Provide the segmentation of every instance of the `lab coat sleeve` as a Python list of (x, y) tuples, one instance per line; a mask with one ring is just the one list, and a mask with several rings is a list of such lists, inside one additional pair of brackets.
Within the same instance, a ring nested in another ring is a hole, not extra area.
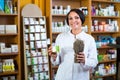
[[(57, 53), (57, 57), (55, 61), (54, 61), (52, 57), (51, 56), (51, 61), (53, 65), (59, 65), (61, 61), (60, 55), (61, 53), (61, 49), (59, 53)], [(59, 34), (56, 39), (55, 44), (56, 45), (60, 47), (62, 36), (63, 35)]]
[(90, 42), (90, 44), (88, 48), (90, 49), (88, 49), (88, 53), (89, 54), (85, 55), (85, 64), (81, 64), (83, 65), (83, 69), (85, 70), (89, 70), (93, 68), (95, 68), (98, 63), (97, 56), (98, 55), (95, 42), (94, 38), (92, 38)]

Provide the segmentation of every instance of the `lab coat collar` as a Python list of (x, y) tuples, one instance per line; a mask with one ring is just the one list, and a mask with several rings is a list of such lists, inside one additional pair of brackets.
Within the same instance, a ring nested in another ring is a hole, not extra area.
[(68, 33), (72, 36), (76, 38), (78, 37), (82, 37), (85, 32), (83, 31), (82, 30), (79, 34), (75, 35), (71, 33), (71, 29)]

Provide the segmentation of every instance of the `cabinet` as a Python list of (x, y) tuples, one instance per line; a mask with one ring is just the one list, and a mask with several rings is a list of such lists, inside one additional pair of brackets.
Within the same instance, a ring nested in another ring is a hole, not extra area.
[[(119, 7), (120, 3), (119, 0), (46, 0), (45, 5), (46, 12), (45, 14), (47, 18), (47, 23), (48, 33), (49, 31), (48, 36), (50, 37), (51, 41), (51, 43), (54, 43), (56, 37), (59, 33), (63, 31), (59, 30), (62, 28), (60, 27), (61, 25), (63, 26), (65, 25), (66, 27), (65, 21), (66, 9), (73, 8), (84, 8), (81, 10), (85, 11), (87, 6), (87, 11), (85, 24), (83, 24), (84, 28), (87, 26), (87, 28), (86, 32), (90, 34), (95, 38), (97, 46), (99, 44), (98, 40), (102, 38), (100, 37), (111, 37), (109, 38), (113, 40), (109, 42), (111, 43), (114, 43), (115, 38), (118, 36), (120, 36), (120, 22), (119, 24), (120, 18), (120, 12), (119, 14), (120, 9)], [(103, 54), (107, 54), (107, 51), (111, 50), (116, 52), (115, 49), (108, 46), (102, 46), (98, 48), (98, 53)], [(110, 59), (110, 60), (99, 62), (99, 64), (107, 64), (111, 63), (115, 64), (116, 63), (116, 59)], [(95, 76), (90, 78), (97, 79), (99, 78), (106, 79), (106, 77), (113, 76), (114, 76), (115, 78), (116, 74), (111, 74), (109, 75), (101, 76), (97, 76), (97, 77), (94, 75)], [(51, 73), (52, 71), (54, 72), (50, 74), (52, 74), (56, 71), (58, 67), (56, 66), (52, 66), (51, 64)], [(63, 10), (63, 12), (61, 12), (61, 7)], [(50, 75), (53, 77), (55, 75)], [(57, 11), (54, 10), (58, 9), (57, 10)], [(98, 10), (102, 9), (101, 10), (101, 11)], [(57, 28), (55, 27), (58, 26)], [(51, 7), (48, 7), (49, 6)], [(61, 23), (62, 22), (64, 23)], [(58, 32), (55, 32), (56, 31)]]
[[(119, 4), (120, 6), (120, 1), (114, 0), (92, 0), (91, 3), (91, 16), (92, 14), (91, 18), (92, 22), (91, 29), (91, 35), (93, 35), (96, 40), (96, 44), (98, 48), (98, 58), (99, 62), (98, 67), (97, 65), (94, 75), (93, 79), (94, 78), (95, 80), (100, 79), (105, 80), (109, 79), (116, 80), (116, 57), (117, 59), (116, 54), (117, 56), (116, 49), (114, 48), (112, 48), (106, 45), (111, 44), (115, 44), (115, 38), (118, 36), (120, 36), (119, 30), (120, 26), (119, 21), (120, 21), (120, 17), (119, 10), (120, 12)], [(112, 55), (111, 53), (112, 50)]]
[[(45, 16), (46, 14), (48, 24), (47, 25), (48, 33), (49, 31), (48, 36), (49, 36), (51, 40), (51, 44), (54, 43), (56, 38), (59, 33), (63, 32), (68, 31), (69, 27), (70, 26), (67, 26), (66, 22), (65, 18), (66, 20), (66, 15), (69, 11), (70, 9), (75, 8), (80, 8), (85, 12), (86, 16), (86, 20), (84, 25), (83, 26), (86, 26), (86, 29), (87, 32), (90, 33), (90, 29), (89, 28), (91, 25), (90, 21), (89, 23), (91, 15), (90, 15), (91, 13), (90, 12), (91, 8), (89, 7), (91, 3), (89, 0), (46, 0), (46, 12)], [(51, 80), (53, 79), (54, 75), (57, 70), (58, 66), (53, 66), (51, 63)], [(85, 27), (82, 27), (84, 28), (85, 28)], [(49, 6), (51, 7), (48, 7)]]
[[(21, 1), (17, 0), (9, 0), (9, 3), (8, 0), (4, 0), (2, 0), (6, 2), (3, 2), (3, 5), (6, 5), (2, 7), (2, 10), (0, 12), (0, 38), (1, 36), (0, 41), (0, 79), (6, 79), (8, 80), (8, 78), (14, 80), (21, 80), (21, 57), (20, 59), (21, 54), (20, 49), (20, 14), (19, 16), (20, 12), (19, 3)], [(2, 4), (2, 2), (0, 3)]]
[[(49, 66), (47, 50), (47, 38), (46, 23), (46, 19), (44, 15), (43, 17), (40, 10), (36, 5), (32, 4), (29, 4), (25, 6), (22, 11), (23, 21), (23, 45), (24, 51), (23, 49), (24, 53), (24, 61), (25, 75), (26, 73), (25, 78), (25, 80), (30, 80), (28, 79), (35, 80), (49, 80)], [(31, 14), (29, 14), (29, 10), (32, 8), (36, 10)]]

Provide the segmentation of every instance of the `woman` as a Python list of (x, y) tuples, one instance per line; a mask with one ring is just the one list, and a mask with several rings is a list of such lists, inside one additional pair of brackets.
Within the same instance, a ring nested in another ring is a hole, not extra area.
[[(66, 18), (67, 23), (70, 27), (72, 29), (68, 32), (64, 33), (62, 33), (57, 36), (55, 44), (59, 46), (60, 48), (60, 52), (57, 54), (52, 54), (52, 47), (49, 47), (49, 48), (48, 52), (51, 57), (51, 61), (54, 65), (58, 65), (59, 63), (59, 69), (58, 67), (57, 73), (55, 79), (56, 80), (90, 80), (89, 74), (89, 70), (92, 68), (94, 68), (97, 64), (98, 63), (97, 58), (97, 53), (96, 46), (94, 38), (90, 35), (81, 30), (82, 26), (82, 24), (83, 24), (85, 20), (85, 16), (84, 16), (83, 12), (78, 9), (71, 9), (69, 13), (67, 15), (67, 20)], [(73, 45), (76, 39), (80, 39), (84, 41), (84, 48), (83, 52), (79, 52), (77, 55), (77, 63), (74, 63), (74, 57), (75, 53), (73, 47)]]

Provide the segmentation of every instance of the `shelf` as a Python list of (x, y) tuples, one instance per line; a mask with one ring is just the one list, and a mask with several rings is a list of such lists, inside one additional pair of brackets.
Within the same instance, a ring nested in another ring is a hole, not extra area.
[(26, 65), (29, 66), (34, 66), (37, 65), (35, 66), (40, 65), (44, 65), (49, 63), (38, 63), (36, 64)]
[[(55, 1), (79, 1), (81, 0), (52, 0)], [(83, 0), (82, 1), (86, 1), (84, 0)]]
[[(62, 32), (54, 32), (54, 28), (53, 30), (53, 32), (51, 28), (53, 24), (51, 23), (53, 22), (57, 22), (64, 21), (64, 20), (66, 17), (66, 15), (64, 15), (52, 14), (52, 8), (54, 9), (55, 7), (54, 6), (57, 5), (57, 7), (61, 5), (65, 8), (66, 8), (68, 4), (72, 7), (70, 8), (74, 8), (87, 7), (88, 11), (88, 15), (84, 18), (86, 18), (85, 25), (89, 26), (88, 27), (88, 34), (92, 35), (97, 41), (99, 34), (101, 37), (101, 35), (105, 36), (103, 35), (107, 36), (109, 35), (113, 37), (119, 36), (119, 32), (120, 34), (119, 30), (117, 33), (116, 31), (112, 32), (107, 31), (105, 32), (106, 31), (97, 32), (93, 32), (90, 30), (92, 26), (93, 22), (92, 24), (91, 21), (96, 20), (100, 21), (98, 22), (106, 21), (107, 24), (109, 22), (107, 22), (109, 18), (112, 21), (117, 21), (119, 23), (120, 20), (120, 16), (92, 16), (91, 10), (91, 6), (94, 5), (95, 7), (96, 8), (97, 8), (99, 3), (100, 3), (102, 8), (109, 7), (107, 6), (113, 4), (115, 6), (115, 10), (116, 12), (119, 11), (120, 11), (120, 10), (119, 6), (120, 2), (115, 2), (112, 0), (78, 0), (78, 2), (75, 0), (47, 0), (46, 2), (46, 6), (51, 6), (53, 7), (46, 7), (46, 12), (50, 11), (48, 12), (50, 12), (49, 16), (50, 18), (49, 22), (51, 22), (50, 24), (50, 28), (48, 29), (50, 33), (49, 35), (51, 40), (51, 44), (53, 42), (55, 42), (56, 36)], [(103, 46), (101, 47), (96, 49), (100, 51), (97, 51), (102, 54), (105, 54), (107, 50), (111, 49), (115, 49), (114, 47), (108, 46)], [(58, 68), (58, 66), (55, 66), (51, 64), (51, 76), (53, 77)], [(116, 63), (116, 60), (111, 60), (107, 61), (102, 61), (98, 63), (100, 63), (111, 64), (109, 65)], [(108, 76), (108, 77), (110, 76), (114, 76), (112, 75), (106, 75), (104, 76), (99, 76), (104, 78), (103, 79)], [(76, 3), (75, 5), (72, 3)], [(98, 78), (100, 77), (98, 76), (97, 76)], [(118, 27), (119, 25), (118, 23)], [(116, 75), (115, 73), (114, 75)], [(51, 4), (48, 4), (49, 3)]]
[(18, 14), (12, 14), (0, 13), (0, 16), (18, 16)]
[(111, 19), (109, 18), (114, 19), (119, 19), (120, 17), (120, 16), (92, 16), (92, 18), (106, 18)]
[(120, 45), (114, 44), (108, 44), (107, 46), (115, 48), (120, 48)]
[(0, 34), (0, 36), (17, 36), (19, 34)]
[(38, 55), (40, 56), (31, 56), (25, 58), (30, 58), (39, 57), (43, 57), (43, 55)]
[(107, 49), (112, 48), (114, 47), (106, 46), (102, 46), (96, 49)]
[(61, 33), (62, 32), (52, 32), (53, 35), (57, 35)]
[(113, 60), (103, 61), (98, 62), (100, 63), (98, 64), (104, 63), (115, 62), (116, 62), (116, 59)]
[(23, 26), (29, 26), (40, 25), (45, 25), (43, 24), (26, 24)]
[(120, 2), (116, 1), (116, 2), (115, 1), (111, 1), (103, 0), (92, 0), (92, 2), (96, 2), (105, 3), (117, 3), (118, 5)]
[(112, 76), (116, 76), (116, 74), (108, 74), (110, 75), (99, 76), (91, 77), (94, 78), (102, 78)]
[(113, 32), (101, 31), (95, 31), (90, 33), (95, 34), (107, 34), (105, 33), (111, 34), (118, 33), (120, 32)]
[(19, 73), (16, 71), (11, 72), (13, 71), (11, 71), (7, 71), (9, 72), (4, 72), (0, 73), (0, 76), (4, 76), (13, 75), (17, 75)]
[(17, 53), (0, 53), (0, 57), (12, 56), (17, 56), (19, 54)]
[(52, 69), (58, 69), (58, 66), (52, 66)]
[[(5, 66), (8, 64), (12, 64), (10, 63), (14, 64), (14, 69), (16, 70), (7, 70), (7, 68), (5, 72), (4, 70), (4, 66), (3, 68), (1, 68), (0, 76), (0, 80), (3, 79), (4, 75), (6, 78), (7, 79), (11, 79), (13, 78), (8, 77), (12, 75), (15, 79), (16, 80), (21, 80), (21, 70), (22, 72), (21, 67), (21, 53), (20, 49), (21, 45), (20, 42), (21, 44), (20, 37), (21, 39), (20, 34), (21, 36), (20, 31), (21, 31), (20, 27), (21, 29), (20, 24), (20, 3), (19, 5), (20, 0), (10, 0), (10, 4), (7, 4), (3, 2), (4, 5), (9, 6), (2, 12), (1, 10), (0, 15), (0, 25), (5, 25), (0, 27), (2, 31), (3, 30), (4, 30), (4, 34), (1, 33), (0, 35), (1, 39), (0, 37), (0, 43), (2, 43), (1, 45), (4, 50), (7, 50), (8, 50), (8, 51), (12, 49), (14, 51), (10, 52), (12, 51), (9, 52), (5, 51), (5, 53), (1, 52), (3, 53), (0, 52), (1, 67), (2, 66), (5, 64)], [(7, 29), (7, 30), (4, 28), (8, 28), (5, 26), (7, 26), (11, 29)], [(14, 8), (13, 11), (9, 11), (13, 8)], [(6, 0), (2, 0), (4, 1)], [(9, 25), (11, 26), (8, 26)], [(12, 26), (13, 25), (15, 26)], [(11, 33), (8, 33), (9, 32)]]
[[(66, 17), (66, 14), (53, 14), (52, 17)], [(84, 16), (87, 17), (88, 17), (88, 15)]]
[(59, 15), (61, 14), (54, 14), (51, 16), (56, 17), (65, 17), (67, 16), (63, 14)]
[[(24, 76), (24, 80), (28, 80), (31, 77), (33, 80), (34, 78), (38, 79), (42, 77), (43, 77), (43, 75), (38, 76), (34, 76), (34, 74), (44, 74), (44, 77), (46, 77), (47, 80), (49, 80), (50, 76), (49, 78), (49, 64), (47, 50), (47, 38), (46, 21), (46, 17), (41, 14), (39, 14), (39, 12), (41, 13), (41, 11), (40, 11), (38, 6), (31, 4), (29, 4), (25, 6), (22, 11), (23, 27), (22, 32), (23, 36), (21, 37), (23, 37), (22, 42), (23, 40), (22, 50), (24, 53), (23, 52), (24, 58), (24, 74), (27, 74), (25, 75)], [(30, 15), (29, 13), (31, 9), (32, 8), (36, 9), (33, 11), (33, 15)], [(31, 25), (31, 22), (35, 22), (33, 23)], [(40, 24), (37, 24), (38, 23)], [(35, 32), (36, 31), (38, 32)], [(27, 56), (28, 55), (30, 56)]]

